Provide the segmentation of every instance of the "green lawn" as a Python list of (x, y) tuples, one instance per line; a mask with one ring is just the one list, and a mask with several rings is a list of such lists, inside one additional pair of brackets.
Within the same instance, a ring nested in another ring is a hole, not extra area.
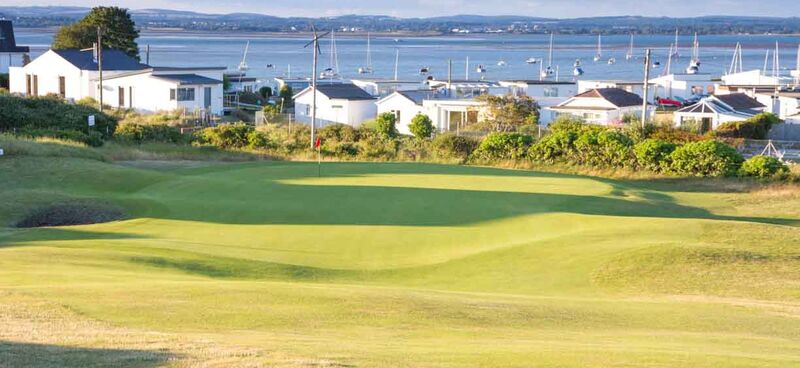
[[(414, 164), (326, 163), (318, 179), (316, 164), (283, 162), (207, 163), (104, 162), (87, 158), (7, 156), (0, 161), (0, 312), (0, 366), (182, 366), (209, 362), (218, 366), (380, 366), (423, 367), (500, 366), (525, 367), (800, 367), (800, 195), (796, 188), (749, 192), (734, 191), (742, 186), (723, 181), (626, 181), (558, 174), (469, 167)], [(131, 219), (112, 223), (58, 228), (16, 229), (11, 226), (37, 206), (73, 200), (102, 202), (123, 207)]]

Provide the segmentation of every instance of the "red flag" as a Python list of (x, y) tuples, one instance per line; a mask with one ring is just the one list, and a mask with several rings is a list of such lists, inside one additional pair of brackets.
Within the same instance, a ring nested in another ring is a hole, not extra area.
[(321, 146), (321, 139), (319, 138), (317, 138), (315, 142), (315, 143), (314, 147), (316, 148), (320, 148)]

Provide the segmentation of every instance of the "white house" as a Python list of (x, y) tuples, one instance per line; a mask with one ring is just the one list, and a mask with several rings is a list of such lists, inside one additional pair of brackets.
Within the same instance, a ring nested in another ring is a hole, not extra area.
[(351, 82), (364, 90), (372, 96), (381, 98), (390, 95), (396, 91), (411, 90), (416, 90), (422, 88), (424, 84), (420, 81), (408, 80), (380, 79), (353, 79)]
[(248, 77), (245, 72), (231, 72), (229, 73), (224, 73), (223, 77), (228, 79), (229, 83), (229, 88), (224, 92), (258, 92), (262, 85), (261, 81), (254, 77)]
[(612, 80), (579, 80), (577, 84), (578, 89), (577, 93), (580, 94), (595, 89), (607, 89), (611, 88), (623, 90), (640, 96), (643, 95), (643, 81), (634, 81)]
[(223, 114), (223, 85), (222, 78), (225, 67), (207, 67), (187, 68), (165, 67), (153, 67), (142, 70), (118, 74), (104, 78), (103, 84), (104, 96), (104, 103), (112, 107), (129, 108), (142, 112), (170, 111), (179, 109), (183, 109), (187, 111), (219, 115)]
[(0, 20), (0, 73), (9, 73), (9, 67), (19, 67), (23, 65), (30, 51), (28, 46), (17, 46), (13, 30), (12, 22), (8, 20)]
[(314, 93), (316, 93), (317, 125), (319, 127), (338, 123), (350, 125), (355, 127), (360, 126), (363, 122), (376, 118), (377, 108), (375, 104), (375, 98), (354, 84), (344, 83), (337, 83), (333, 84), (319, 84), (314, 92), (310, 86), (294, 96), (295, 108), (295, 117), (298, 122), (311, 123), (311, 106)]
[(783, 85), (787, 85), (792, 82), (791, 78), (776, 77), (764, 74), (761, 70), (756, 69), (742, 72), (725, 75), (721, 76), (722, 85), (729, 86), (770, 86), (775, 87)]
[(501, 86), (507, 88), (509, 93), (517, 97), (524, 96), (528, 96), (538, 100), (542, 98), (567, 98), (577, 94), (577, 86), (576, 82), (570, 81), (534, 80), (502, 80), (497, 83)]
[(426, 115), (430, 117), (436, 130), (442, 132), (457, 132), (465, 127), (479, 122), (484, 112), (485, 103), (476, 101), (473, 99), (451, 99), (444, 98), (440, 99), (427, 99), (423, 100), (423, 109)]
[(402, 134), (411, 134), (409, 127), (414, 117), (419, 114), (427, 114), (423, 106), (423, 100), (428, 99), (435, 98), (436, 92), (429, 90), (417, 90), (415, 91), (397, 91), (375, 102), (377, 109), (377, 114), (390, 113), (394, 114), (397, 119), (397, 129)]
[[(91, 97), (97, 99), (99, 90), (96, 81), (99, 75), (98, 71), (97, 54), (91, 50), (84, 51), (71, 49), (59, 50), (50, 49), (23, 67), (10, 67), (10, 92), (28, 96), (35, 96), (56, 95), (66, 99), (77, 100), (86, 97)], [(102, 56), (103, 72), (104, 79), (119, 74), (148, 69), (148, 65), (140, 63), (135, 59), (118, 50), (103, 50)]]
[(702, 99), (696, 104), (682, 108), (674, 113), (674, 123), (678, 126), (690, 123), (695, 124), (699, 124), (702, 130), (716, 129), (718, 126), (727, 122), (743, 121), (764, 111), (767, 107), (753, 98), (741, 93), (734, 93), (736, 94), (712, 95)]
[(758, 90), (753, 92), (745, 92), (748, 96), (752, 97), (762, 104), (766, 106), (766, 111), (773, 113), (781, 119), (784, 120), (789, 116), (795, 114), (800, 108), (800, 92), (790, 91), (762, 90)]
[(667, 98), (683, 102), (693, 97), (711, 94), (715, 92), (715, 86), (717, 82), (710, 74), (698, 74), (674, 73), (650, 79), (649, 83), (652, 88), (650, 91), (652, 97)]
[(619, 124), (626, 115), (641, 116), (643, 101), (639, 95), (617, 88), (597, 88), (586, 91), (570, 98), (562, 103), (542, 110), (541, 123), (545, 125), (561, 115), (573, 116), (592, 124), (609, 125)]

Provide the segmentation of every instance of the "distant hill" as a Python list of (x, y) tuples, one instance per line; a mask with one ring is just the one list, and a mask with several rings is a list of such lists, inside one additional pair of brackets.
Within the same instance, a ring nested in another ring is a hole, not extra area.
[[(279, 17), (263, 14), (247, 13), (211, 14), (188, 11), (160, 9), (137, 9), (130, 11), (138, 26), (143, 29), (174, 28), (198, 31), (307, 32), (312, 22), (319, 28), (333, 28), (346, 31), (401, 32), (418, 32), (443, 34), (460, 33), (545, 33), (553, 31), (564, 34), (583, 34), (594, 33), (617, 34), (625, 33), (652, 34), (668, 34), (678, 29), (683, 33), (696, 32), (704, 34), (773, 33), (777, 34), (800, 33), (800, 17), (781, 18), (771, 17), (713, 16), (683, 18), (628, 16), (598, 17), (563, 19), (507, 15), (501, 16), (461, 15), (424, 18), (400, 18), (382, 15), (347, 15), (317, 18), (297, 17)], [(85, 7), (51, 6), (46, 7), (0, 6), (0, 16), (14, 20), (17, 27), (49, 27), (67, 24), (81, 17), (90, 10)]]

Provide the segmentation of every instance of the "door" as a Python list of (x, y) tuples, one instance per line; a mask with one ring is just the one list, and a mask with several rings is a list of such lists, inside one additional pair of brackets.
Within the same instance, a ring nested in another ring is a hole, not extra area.
[(59, 95), (61, 98), (65, 98), (66, 94), (66, 87), (65, 78), (64, 76), (60, 76), (58, 77), (59, 83)]
[(125, 91), (124, 87), (118, 87), (118, 107), (120, 108), (124, 108), (125, 106)]
[(211, 94), (212, 88), (210, 87), (205, 87), (204, 90), (204, 108), (209, 109), (211, 106)]

